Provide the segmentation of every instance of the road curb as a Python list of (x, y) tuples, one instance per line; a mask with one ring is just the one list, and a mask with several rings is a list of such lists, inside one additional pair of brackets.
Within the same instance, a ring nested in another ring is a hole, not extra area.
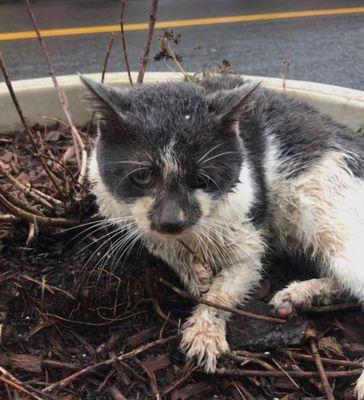
[[(283, 89), (283, 79), (254, 76), (246, 76), (246, 79), (262, 82), (263, 86), (280, 92), (284, 91), (288, 94), (308, 102), (316, 107), (321, 111), (330, 115), (336, 120), (345, 124), (356, 130), (364, 126), (364, 92), (347, 88), (311, 82), (288, 80), (285, 83), (286, 90)], [(50, 78), (41, 78), (26, 80), (14, 81), (13, 86), (25, 115), (31, 124), (45, 122), (41, 116), (50, 116), (54, 118), (64, 119), (63, 112), (59, 104), (54, 87)], [(86, 124), (90, 114), (85, 110), (85, 104), (81, 101), (81, 84), (77, 75), (61, 76), (58, 79), (61, 86), (67, 93), (73, 117), (76, 124)], [(0, 132), (5, 133), (23, 129), (6, 87), (5, 83), (0, 83)], [(149, 84), (169, 80), (181, 80), (181, 75), (177, 73), (165, 72), (154, 72), (145, 75), (145, 83)], [(126, 73), (108, 73), (106, 77), (106, 83), (117, 86), (128, 86), (129, 82)], [(100, 74), (87, 74), (91, 79), (100, 80)], [(137, 74), (134, 73), (134, 80)]]

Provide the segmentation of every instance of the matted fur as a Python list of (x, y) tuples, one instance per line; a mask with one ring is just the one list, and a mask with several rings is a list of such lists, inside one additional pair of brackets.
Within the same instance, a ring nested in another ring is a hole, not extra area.
[[(144, 244), (150, 252), (166, 261), (176, 272), (190, 292), (224, 305), (233, 306), (246, 300), (259, 283), (262, 271), (262, 260), (267, 246), (302, 253), (316, 262), (325, 278), (293, 283), (274, 296), (272, 303), (281, 314), (288, 314), (295, 309), (308, 308), (315, 302), (326, 303), (339, 294), (348, 292), (364, 303), (364, 277), (362, 241), (364, 236), (364, 140), (305, 103), (259, 88), (252, 91), (252, 85), (234, 77), (206, 79), (198, 85), (185, 83), (169, 83), (120, 92), (85, 79), (94, 106), (102, 113), (98, 143), (89, 163), (89, 174), (101, 213), (108, 218), (128, 218), (132, 220)], [(218, 356), (229, 348), (224, 334), (228, 314), (200, 304), (183, 327), (182, 349), (209, 372), (214, 372)], [(116, 166), (120, 163), (139, 164), (140, 171), (155, 163), (155, 185), (142, 190), (127, 178), (136, 171)], [(193, 173), (210, 179), (205, 186), (190, 180)], [(358, 399), (364, 399), (364, 374), (357, 383)], [(195, 256), (185, 249), (181, 241), (194, 250)], [(163, 230), (167, 217), (169, 229), (172, 233)], [(212, 268), (201, 264), (201, 260)]]

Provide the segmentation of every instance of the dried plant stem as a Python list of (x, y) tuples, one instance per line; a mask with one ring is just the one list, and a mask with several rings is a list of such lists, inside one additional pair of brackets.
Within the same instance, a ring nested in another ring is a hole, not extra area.
[(0, 376), (0, 381), (1, 381), (12, 387), (20, 392), (24, 393), (30, 396), (31, 398), (39, 400), (43, 400), (44, 398), (45, 397), (40, 397), (35, 394), (32, 393), (21, 385), (21, 383), (15, 382), (2, 376)]
[(150, 14), (149, 26), (145, 48), (143, 56), (141, 59), (140, 67), (139, 72), (137, 79), (137, 84), (142, 84), (149, 59), (150, 50), (151, 44), (153, 37), (156, 19), (156, 16), (158, 8), (158, 4), (159, 0), (152, 0), (152, 6)]
[(125, 66), (127, 71), (129, 81), (131, 86), (133, 86), (133, 81), (132, 79), (130, 65), (128, 57), (126, 42), (124, 27), (124, 17), (126, 4), (126, 0), (121, 0), (120, 19), (120, 26), (121, 40), (124, 57)]
[(17, 379), (4, 368), (0, 366), (0, 380), (9, 385), (13, 387), (23, 393), (25, 393), (31, 397), (35, 399), (40, 400), (51, 398), (53, 398), (48, 395), (49, 394), (43, 393), (37, 389), (24, 384), (20, 381)]
[(33, 199), (37, 201), (44, 206), (50, 209), (54, 209), (54, 206), (51, 204), (42, 196), (37, 192), (36, 193), (30, 185), (30, 184), (26, 185), (21, 182), (0, 166), (0, 170), (2, 174), (6, 176), (17, 188), (27, 195), (31, 196)]
[(129, 352), (116, 357), (111, 358), (89, 366), (57, 382), (46, 387), (43, 391), (45, 392), (49, 392), (68, 385), (74, 381), (87, 374), (94, 372), (99, 369), (106, 366), (110, 365), (118, 361), (123, 361), (134, 357), (141, 353), (159, 345), (165, 344), (178, 339), (181, 335), (175, 335), (167, 338), (161, 339), (156, 340), (152, 342), (142, 346)]
[[(250, 370), (238, 369), (218, 368), (216, 371), (216, 375), (230, 376), (253, 377), (287, 377), (287, 374), (294, 378), (316, 378), (320, 376), (318, 371), (306, 371), (288, 370), (284, 372), (275, 370), (275, 371)], [(344, 371), (327, 371), (327, 376), (331, 378), (343, 378), (347, 377), (360, 376), (362, 373), (362, 369), (354, 369), (356, 370)], [(203, 370), (199, 370), (199, 372), (204, 372)]]
[(193, 81), (191, 78), (191, 77), (183, 67), (179, 60), (178, 60), (174, 51), (170, 45), (167, 39), (162, 40), (162, 44), (163, 48), (173, 60), (176, 65), (182, 74), (184, 78), (187, 82), (191, 82)]
[(105, 56), (103, 66), (101, 78), (101, 83), (104, 83), (105, 77), (105, 76), (107, 69), (109, 59), (114, 42), (115, 36), (115, 32), (112, 32), (110, 38), (109, 42)]
[(318, 370), (321, 381), (327, 397), (327, 400), (335, 400), (332, 389), (328, 380), (328, 377), (323, 365), (322, 361), (315, 342), (315, 338), (311, 337), (309, 340), (312, 353), (315, 362)]
[(51, 226), (63, 228), (67, 228), (75, 226), (78, 224), (77, 221), (70, 220), (62, 218), (54, 218), (43, 216), (37, 215), (23, 209), (14, 205), (13, 201), (10, 201), (3, 195), (0, 186), (0, 201), (7, 211), (19, 218), (28, 222), (32, 223), (36, 223), (39, 225)]
[[(5, 190), (0, 186), (0, 193), (2, 196), (4, 198), (9, 202), (14, 205), (14, 206), (33, 214), (36, 216), (41, 216), (43, 215), (39, 210), (32, 206), (26, 201), (22, 201), (17, 197), (13, 196), (10, 192)], [(28, 221), (31, 222), (35, 222), (33, 221)]]
[[(30, 0), (26, 0), (27, 8), (36, 34), (39, 41), (49, 69), (49, 74), (52, 79), (54, 85), (62, 108), (72, 132), (72, 136), (74, 144), (76, 151), (76, 157), (79, 168), (80, 169), (78, 181), (81, 186), (84, 182), (86, 174), (87, 160), (87, 154), (86, 147), (78, 131), (73, 122), (71, 113), (68, 104), (68, 100), (65, 92), (59, 85), (54, 68), (50, 60), (47, 48), (39, 30), (37, 23), (30, 4)], [(82, 160), (80, 161), (78, 150), (80, 148), (81, 150)]]
[(189, 299), (195, 302), (200, 303), (235, 314), (244, 317), (271, 322), (277, 323), (281, 324), (286, 322), (286, 320), (267, 316), (256, 314), (238, 309), (219, 304), (205, 299), (204, 298), (195, 296), (173, 285), (167, 281), (160, 277), (160, 282), (171, 289), (175, 292), (181, 296)]
[(49, 177), (52, 183), (62, 198), (63, 196), (63, 192), (57, 181), (55, 177), (49, 169), (40, 152), (37, 144), (32, 130), (21, 108), (13, 88), (11, 82), (9, 75), (8, 75), (5, 63), (1, 53), (0, 54), (0, 68), (4, 77), (4, 80), (7, 86), (8, 90), (21, 121), (29, 138), (35, 150), (35, 156), (37, 160), (38, 160)]
[[(345, 360), (340, 360), (321, 357), (321, 361), (325, 364), (337, 365), (344, 366), (352, 367), (356, 367), (360, 368), (363, 364), (362, 362), (358, 362)], [(287, 352), (290, 356), (294, 358), (299, 359), (310, 361), (314, 361), (314, 357), (311, 355), (309, 355), (297, 353), (296, 354), (289, 351), (290, 352)]]
[(20, 221), (21, 220), (17, 217), (11, 214), (0, 214), (0, 223), (7, 223), (11, 222), (12, 223)]

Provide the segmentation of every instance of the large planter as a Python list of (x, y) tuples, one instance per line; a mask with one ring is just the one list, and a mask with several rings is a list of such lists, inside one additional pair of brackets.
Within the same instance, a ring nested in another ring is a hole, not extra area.
[[(340, 87), (310, 82), (287, 80), (285, 86), (286, 93), (310, 103), (322, 111), (330, 115), (335, 119), (351, 127), (356, 130), (364, 126), (364, 92)], [(63, 113), (50, 78), (41, 78), (39, 79), (23, 80), (13, 82), (13, 86), (25, 115), (32, 124), (43, 121), (41, 116), (50, 116), (58, 118), (64, 118)], [(77, 75), (59, 77), (59, 83), (67, 93), (74, 121), (77, 124), (84, 124), (89, 119), (89, 114), (85, 109), (85, 105), (81, 100), (81, 92), (82, 86)], [(19, 119), (7, 90), (5, 83), (0, 83), (0, 133), (5, 133), (22, 129)], [(164, 72), (162, 73), (150, 73), (145, 75), (145, 83), (153, 83), (168, 80), (181, 80), (181, 74)], [(261, 81), (265, 87), (279, 91), (284, 91), (282, 79), (253, 76), (245, 76), (249, 80)], [(126, 73), (108, 73), (106, 77), (106, 83), (121, 86), (128, 86), (129, 82)], [(100, 80), (100, 74), (90, 74), (89, 77), (96, 80)]]

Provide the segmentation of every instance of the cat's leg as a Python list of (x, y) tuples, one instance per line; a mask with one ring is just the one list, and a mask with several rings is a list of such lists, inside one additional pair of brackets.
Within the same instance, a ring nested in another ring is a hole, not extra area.
[[(234, 265), (224, 268), (221, 272), (213, 281), (209, 290), (203, 297), (207, 300), (226, 306), (233, 307), (238, 303), (244, 301), (251, 292), (259, 283), (261, 276), (261, 260), (264, 249), (264, 245), (261, 233), (257, 231), (252, 231), (250, 237), (231, 248), (231, 259), (235, 260)], [(181, 348), (189, 358), (196, 357), (198, 364), (204, 367), (207, 372), (214, 372), (216, 368), (217, 359), (220, 354), (228, 350), (228, 344), (226, 340), (226, 321), (229, 316), (228, 313), (200, 303), (195, 309), (192, 315), (184, 324)]]
[(270, 304), (274, 306), (278, 313), (283, 316), (288, 316), (294, 313), (294, 311), (302, 310), (304, 311), (310, 309), (312, 305), (323, 305), (332, 304), (333, 301), (339, 297), (343, 290), (336, 280), (331, 278), (322, 278), (320, 279), (312, 279), (305, 281), (293, 282), (283, 289), (277, 292), (273, 297)]
[[(356, 177), (347, 169), (347, 165), (343, 156), (339, 154), (330, 154), (315, 170), (311, 170), (310, 175), (299, 177), (291, 186), (287, 185), (289, 196), (282, 194), (282, 200), (288, 200), (277, 221), (280, 234), (286, 236), (286, 245), (289, 246), (289, 241), (299, 243), (301, 249), (306, 250), (308, 254), (315, 257), (324, 275), (332, 277), (342, 289), (353, 296), (363, 305), (364, 301), (364, 248), (363, 244), (364, 232), (364, 179)], [(358, 381), (357, 386), (358, 398), (362, 400), (364, 396), (364, 376), (362, 375)]]
[[(287, 248), (297, 246), (309, 256), (316, 259), (321, 273), (336, 280), (337, 284), (328, 280), (320, 282), (325, 283), (321, 289), (318, 281), (313, 281), (293, 286), (288, 290), (294, 298), (293, 303), (298, 304), (306, 302), (306, 288), (315, 295), (323, 289), (324, 298), (328, 292), (346, 291), (356, 297), (360, 302), (364, 302), (364, 270), (363, 266), (364, 252), (363, 240), (364, 236), (364, 180), (353, 176), (347, 168), (345, 156), (339, 153), (330, 153), (315, 168), (304, 174), (285, 183), (277, 197), (277, 201), (275, 205), (275, 223), (278, 234)], [(298, 295), (293, 293), (293, 289), (300, 289)], [(285, 296), (277, 294), (276, 301)]]

